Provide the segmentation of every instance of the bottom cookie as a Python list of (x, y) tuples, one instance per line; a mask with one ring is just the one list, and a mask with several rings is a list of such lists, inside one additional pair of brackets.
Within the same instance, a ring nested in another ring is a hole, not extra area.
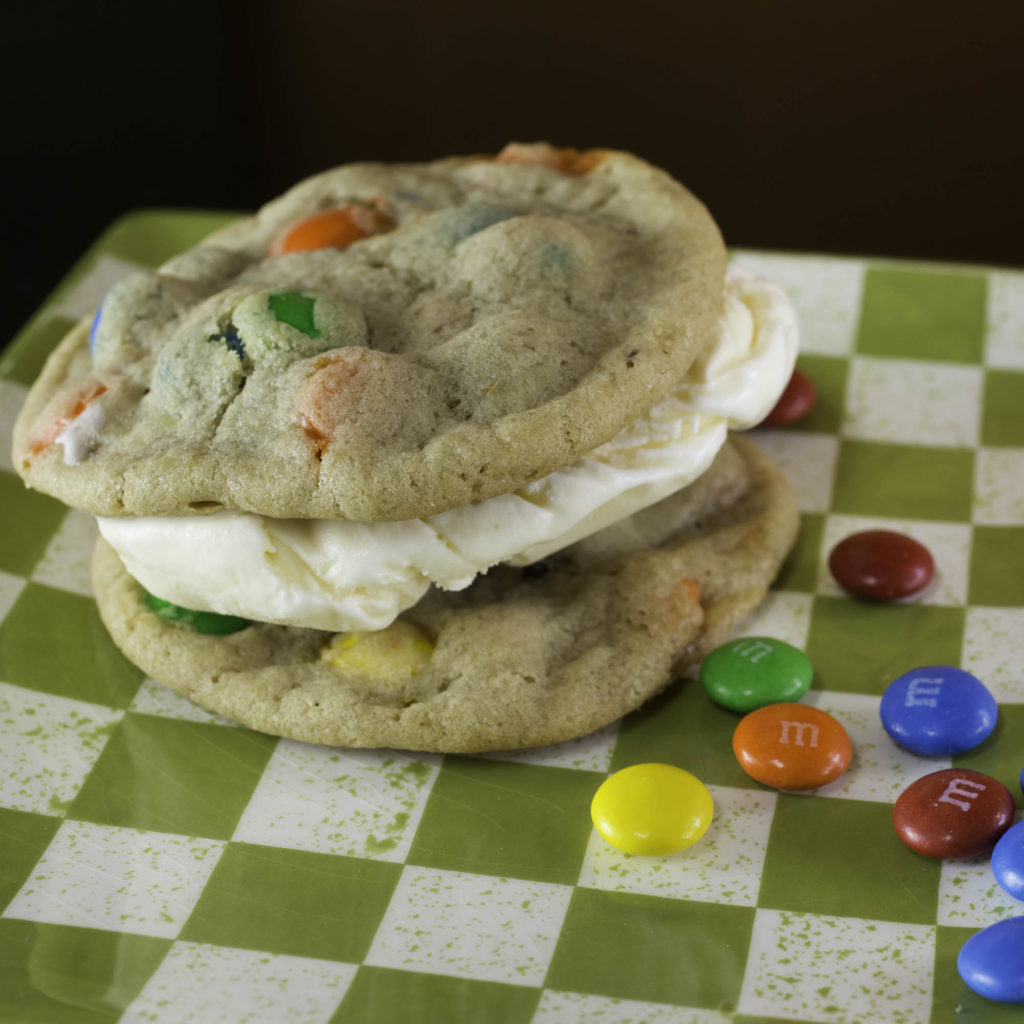
[(117, 646), (149, 676), (207, 709), (266, 733), (326, 745), (467, 753), (545, 745), (585, 735), (623, 716), (693, 669), (763, 597), (795, 538), (799, 517), (793, 490), (777, 467), (750, 443), (733, 437), (704, 477), (683, 491), (544, 560), (524, 568), (497, 567), (459, 593), (433, 590), (391, 627), (376, 634), (341, 634), (256, 623), (224, 636), (207, 635), (155, 613), (112, 549), (100, 539), (93, 559), (93, 581), (101, 616)]

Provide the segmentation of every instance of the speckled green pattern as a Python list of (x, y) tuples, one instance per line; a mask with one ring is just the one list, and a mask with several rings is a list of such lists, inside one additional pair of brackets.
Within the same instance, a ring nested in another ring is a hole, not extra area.
[[(790, 1020), (819, 1023), (992, 1024), (1021, 1016), (970, 994), (955, 972), (956, 952), (976, 928), (1024, 911), (995, 885), (985, 858), (941, 865), (903, 849), (890, 826), (891, 805), (906, 784), (950, 761), (918, 758), (894, 747), (878, 723), (878, 697), (893, 676), (921, 664), (952, 661), (980, 675), (1001, 702), (1001, 724), (992, 740), (954, 763), (994, 774), (1018, 796), (1024, 746), (1024, 688), (1019, 641), (1024, 626), (1024, 273), (756, 253), (736, 256), (790, 289), (805, 325), (803, 365), (819, 385), (820, 404), (804, 423), (755, 438), (791, 474), (803, 509), (802, 536), (768, 599), (742, 632), (779, 637), (808, 651), (816, 672), (807, 701), (839, 717), (857, 753), (849, 773), (813, 795), (779, 794), (754, 784), (737, 766), (729, 741), (738, 716), (711, 703), (698, 685), (681, 683), (615, 727), (558, 748), (474, 758), (331, 750), (256, 735), (197, 708), (139, 675), (111, 645), (90, 600), (87, 566), (94, 530), (89, 518), (23, 490), (12, 471), (7, 443), (14, 414), (46, 351), (121, 276), (140, 263), (153, 265), (225, 220), (216, 216), (149, 213), (121, 220), (82, 261), (0, 362), (0, 812), (0, 1022), (198, 1021), (401, 1022), (748, 1024)], [(717, 814), (705, 838), (683, 854), (661, 858), (628, 857), (607, 846), (589, 826), (589, 799), (608, 772), (649, 759), (690, 769), (711, 788)], [(824, 555), (843, 535), (871, 525), (905, 530), (932, 549), (938, 578), (915, 603), (882, 608), (848, 600), (827, 574)]]

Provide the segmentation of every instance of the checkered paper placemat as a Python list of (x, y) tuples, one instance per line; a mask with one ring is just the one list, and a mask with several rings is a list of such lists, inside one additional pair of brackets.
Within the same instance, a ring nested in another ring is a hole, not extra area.
[[(766, 603), (743, 632), (773, 634), (807, 649), (817, 672), (809, 700), (840, 717), (856, 745), (855, 764), (843, 778), (810, 796), (773, 792), (745, 777), (730, 752), (736, 716), (711, 704), (697, 685), (683, 683), (618, 725), (576, 743), (521, 754), (466, 758), (325, 749), (260, 736), (207, 714), (143, 678), (108, 641), (90, 597), (87, 566), (94, 528), (89, 518), (23, 488), (9, 464), (13, 416), (47, 352), (75, 319), (94, 308), (111, 282), (138, 265), (154, 265), (226, 220), (222, 214), (146, 212), (120, 220), (85, 256), (0, 361), (0, 1022), (483, 1021), (487, 1023), (801, 1021), (983, 1022), (1022, 1019), (1024, 1012), (984, 1001), (968, 991), (954, 970), (958, 948), (980, 926), (1024, 912), (995, 885), (985, 860), (936, 863), (906, 851), (890, 827), (891, 803), (909, 781), (951, 763), (902, 753), (880, 730), (877, 700), (891, 678), (920, 664), (957, 663), (981, 676), (1001, 702), (1001, 725), (992, 741), (954, 762), (994, 774), (1019, 797), (1024, 734), (1024, 272), (746, 252), (735, 257), (789, 288), (803, 320), (803, 366), (820, 389), (818, 408), (800, 425), (754, 436), (791, 473), (804, 509), (800, 541)], [(664, 858), (628, 857), (610, 848), (591, 831), (589, 800), (608, 772), (649, 759), (685, 766), (711, 787), (717, 812), (708, 834), (690, 851)], [(915, 603), (878, 608), (843, 597), (823, 566), (835, 541), (866, 525), (898, 528), (925, 542), (936, 558), (938, 578)]]

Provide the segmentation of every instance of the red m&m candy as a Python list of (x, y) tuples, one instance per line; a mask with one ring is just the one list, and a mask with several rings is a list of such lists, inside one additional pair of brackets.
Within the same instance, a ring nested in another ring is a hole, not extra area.
[(856, 596), (875, 601), (894, 601), (917, 593), (931, 581), (934, 573), (934, 563), (930, 552), (920, 543), (906, 535), (893, 531), (877, 529), (851, 534), (833, 548), (828, 562), (831, 573), (843, 588)]

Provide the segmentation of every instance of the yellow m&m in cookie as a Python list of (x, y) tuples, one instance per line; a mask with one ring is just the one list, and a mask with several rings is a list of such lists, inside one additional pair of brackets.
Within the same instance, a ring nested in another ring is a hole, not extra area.
[(706, 786), (689, 772), (672, 765), (660, 763), (643, 763), (624, 768), (611, 776), (598, 788), (591, 805), (591, 816), (598, 833), (611, 845), (626, 853), (658, 856), (674, 853), (693, 845), (704, 835), (712, 819), (713, 800)]
[(427, 667), (431, 660), (434, 647), (427, 635), (413, 624), (398, 619), (386, 628), (378, 631), (356, 631), (337, 634), (321, 652), (321, 659), (346, 674), (388, 682), (398, 682), (410, 678)]

